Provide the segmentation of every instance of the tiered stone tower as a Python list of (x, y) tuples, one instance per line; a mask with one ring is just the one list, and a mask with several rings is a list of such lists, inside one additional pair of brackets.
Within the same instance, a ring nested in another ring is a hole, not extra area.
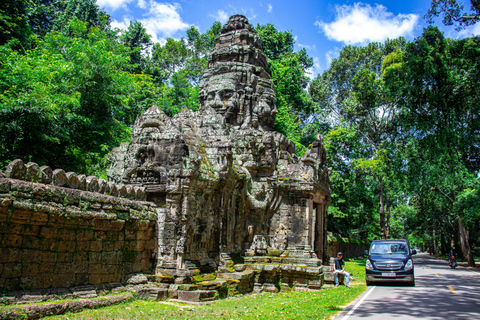
[(109, 156), (112, 162), (108, 175), (111, 180), (128, 185), (145, 187), (148, 200), (159, 205), (157, 259), (156, 272), (160, 275), (175, 277), (177, 282), (187, 282), (197, 269), (206, 272), (219, 270), (223, 277), (234, 276), (234, 271), (249, 270), (257, 273), (255, 284), (258, 289), (279, 279), (286, 284), (298, 283), (314, 288), (321, 285), (322, 263), (329, 264), (326, 248), (326, 214), (330, 197), (330, 187), (324, 147), (320, 138), (301, 160), (296, 156), (294, 144), (283, 135), (272, 130), (277, 111), (274, 86), (266, 69), (267, 60), (259, 37), (243, 15), (233, 15), (223, 28), (215, 49), (208, 58), (208, 68), (200, 84), (200, 104), (198, 113), (185, 109), (170, 119), (159, 107), (152, 106), (138, 118), (134, 126), (132, 141), (121, 145)]

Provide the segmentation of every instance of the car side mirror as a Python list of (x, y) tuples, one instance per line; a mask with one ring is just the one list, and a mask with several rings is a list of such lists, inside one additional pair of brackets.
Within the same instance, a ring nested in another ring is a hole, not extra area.
[(416, 250), (414, 249), (412, 250), (411, 251), (411, 255), (413, 255), (417, 254)]
[(364, 252), (364, 255), (368, 255), (369, 253), (368, 249), (367, 251), (366, 249)]

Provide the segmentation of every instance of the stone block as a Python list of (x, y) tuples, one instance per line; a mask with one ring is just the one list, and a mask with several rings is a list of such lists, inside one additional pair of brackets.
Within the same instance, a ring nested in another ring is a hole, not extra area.
[(31, 182), (35, 182), (39, 181), (39, 174), (40, 168), (38, 164), (33, 162), (28, 162), (26, 165), (26, 175), (25, 180)]
[(79, 251), (90, 251), (90, 241), (77, 241), (75, 242), (76, 250)]
[(81, 229), (76, 231), (76, 240), (79, 241), (91, 240), (93, 239), (95, 234), (93, 230), (85, 229)]
[(51, 273), (51, 269), (49, 273), (38, 274), (36, 277), (36, 281), (39, 289), (40, 288), (47, 288), (51, 287), (53, 280)]
[(37, 212), (37, 211), (33, 213), (31, 218), (30, 223), (37, 225), (44, 225), (46, 224), (48, 220), (48, 216), (46, 213), (42, 212)]
[(100, 252), (102, 249), (102, 241), (100, 240), (92, 240), (94, 241), (90, 241), (90, 246), (89, 251), (98, 252)]
[(4, 236), (2, 241), (1, 244), (4, 247), (21, 247), (23, 238), (21, 235), (13, 234), (12, 234)]
[(13, 179), (24, 180), (26, 175), (26, 171), (27, 169), (25, 165), (22, 160), (18, 159), (16, 159), (7, 165), (5, 172), (6, 177), (9, 178)]
[(15, 248), (0, 248), (0, 263), (6, 263), (10, 262), (14, 263), (15, 262), (19, 262), (22, 257), (21, 251), (19, 249)]
[(57, 232), (57, 238), (61, 240), (69, 241), (73, 241), (76, 239), (76, 235), (74, 230), (68, 229), (58, 229)]
[(79, 182), (77, 174), (74, 172), (67, 172), (66, 175), (67, 181), (67, 185), (69, 188), (76, 189), (79, 187)]
[(47, 262), (55, 262), (56, 260), (57, 254), (58, 253), (54, 252), (44, 251), (46, 252), (41, 252), (41, 261), (42, 263)]
[(131, 274), (127, 275), (125, 280), (124, 283), (134, 285), (140, 284), (144, 284), (148, 282), (148, 281), (147, 277), (143, 274), (140, 273), (136, 274)]
[(118, 196), (122, 197), (126, 197), (127, 195), (127, 190), (125, 185), (124, 184), (121, 184), (117, 185), (117, 188)]
[(98, 192), (99, 188), (98, 181), (97, 177), (93, 176), (88, 176), (86, 179), (86, 190), (92, 192)]
[(59, 229), (52, 227), (45, 226), (41, 228), (40, 233), (40, 237), (47, 238), (45, 239), (50, 239), (57, 238), (57, 230)]
[(154, 288), (143, 288), (139, 290), (138, 289), (137, 294), (140, 299), (147, 300), (151, 300), (156, 301), (165, 300), (167, 299), (169, 294), (169, 290), (168, 289)]
[(58, 262), (73, 262), (74, 260), (74, 253), (72, 252), (58, 252), (57, 259)]
[(89, 274), (89, 283), (92, 284), (101, 284), (102, 282), (102, 275), (96, 274)]
[(216, 296), (217, 296), (217, 292), (213, 290), (212, 291), (208, 290), (202, 290), (190, 291), (178, 290), (178, 300), (185, 301), (198, 302), (215, 300)]
[(84, 175), (79, 175), (77, 176), (78, 182), (78, 187), (76, 187), (80, 190), (87, 190), (86, 187), (86, 176)]
[(107, 194), (115, 197), (118, 196), (118, 192), (116, 184), (113, 182), (107, 182), (107, 184), (105, 192)]
[(79, 298), (93, 298), (97, 297), (97, 293), (94, 285), (82, 285), (70, 288), (71, 293), (76, 297)]
[(103, 192), (104, 194), (107, 188), (107, 181), (103, 179), (98, 179), (98, 192), (103, 194)]
[[(47, 273), (51, 274), (55, 267), (55, 262), (42, 262), (40, 263), (39, 264), (39, 273), (42, 274), (47, 274)], [(37, 260), (37, 261), (41, 262), (38, 260)]]
[(67, 186), (68, 181), (67, 178), (65, 171), (62, 169), (55, 169), (52, 174), (52, 180), (54, 185), (61, 187)]
[(37, 236), (39, 235), (40, 227), (36, 225), (25, 225), (24, 228), (23, 235), (26, 236)]

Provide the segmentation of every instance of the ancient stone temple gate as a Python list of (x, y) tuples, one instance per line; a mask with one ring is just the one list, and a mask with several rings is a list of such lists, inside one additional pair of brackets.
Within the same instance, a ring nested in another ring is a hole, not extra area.
[[(134, 124), (132, 141), (121, 145), (110, 154), (111, 166), (107, 172), (110, 181), (69, 173), (15, 160), (0, 177), (0, 233), (16, 233), (15, 240), (2, 241), (0, 249), (0, 289), (48, 288), (119, 282), (131, 273), (150, 273), (164, 284), (168, 283), (181, 295), (188, 288), (179, 289), (177, 285), (200, 284), (204, 287), (219, 285), (203, 282), (202, 274), (215, 272), (216, 279), (232, 279), (243, 284), (237, 291), (279, 290), (279, 286), (316, 289), (324, 283), (322, 265), (328, 265), (329, 259), (326, 247), (326, 215), (330, 197), (329, 174), (321, 136), (303, 157), (297, 157), (294, 144), (283, 135), (272, 130), (277, 112), (274, 86), (267, 71), (267, 60), (259, 37), (244, 16), (234, 15), (223, 28), (214, 50), (208, 58), (208, 68), (200, 84), (199, 110), (195, 112), (185, 109), (171, 119), (156, 105), (144, 112)], [(45, 258), (25, 262), (31, 251)], [(62, 251), (58, 249), (66, 240), (69, 244)], [(61, 276), (51, 274), (53, 269), (61, 272)]]
[(157, 272), (164, 275), (183, 277), (198, 269), (208, 271), (224, 266), (234, 257), (242, 257), (245, 263), (270, 262), (274, 261), (278, 264), (317, 267), (324, 261), (328, 264), (326, 252), (326, 213), (329, 202), (330, 190), (325, 151), (320, 138), (301, 160), (296, 156), (294, 144), (283, 135), (272, 130), (277, 112), (274, 86), (267, 71), (267, 59), (262, 50), (261, 40), (245, 17), (235, 14), (223, 28), (214, 50), (208, 58), (208, 68), (200, 84), (200, 100), (199, 111), (195, 112), (185, 109), (171, 119), (156, 106), (151, 107), (135, 122), (132, 142), (123, 144), (111, 154), (112, 166), (108, 172), (109, 178), (119, 183), (146, 187), (147, 199), (159, 205)]

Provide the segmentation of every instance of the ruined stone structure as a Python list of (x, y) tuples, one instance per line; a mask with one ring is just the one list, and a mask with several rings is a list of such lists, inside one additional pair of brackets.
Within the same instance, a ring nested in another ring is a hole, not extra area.
[(312, 272), (318, 275), (322, 260), (328, 265), (328, 255), (326, 249), (326, 216), (330, 193), (326, 156), (321, 137), (301, 159), (296, 156), (294, 144), (283, 135), (272, 130), (277, 111), (274, 86), (267, 71), (267, 59), (262, 50), (261, 40), (245, 17), (235, 14), (223, 28), (215, 49), (208, 58), (208, 68), (200, 84), (200, 103), (198, 113), (185, 109), (170, 119), (158, 106), (151, 106), (134, 124), (132, 141), (122, 145), (111, 154), (112, 165), (108, 172), (109, 178), (118, 183), (146, 187), (147, 199), (160, 206), (158, 220), (158, 260), (156, 269), (159, 274), (181, 277), (187, 276), (196, 269), (207, 271), (225, 267), (236, 257), (243, 257), (244, 263), (275, 263), (284, 266), (284, 274), (294, 264), (316, 269)]
[(62, 171), (15, 159), (0, 176), (0, 290), (18, 290), (127, 282), (134, 273), (149, 274), (149, 279), (155, 283), (154, 296), (161, 289), (182, 300), (208, 300), (229, 292), (248, 292), (252, 290), (278, 291), (278, 285), (303, 289), (318, 289), (323, 283), (324, 265), (328, 265), (326, 215), (330, 197), (329, 174), (321, 135), (301, 159), (296, 154), (294, 144), (281, 134), (272, 130), (277, 111), (274, 86), (267, 71), (267, 62), (260, 39), (245, 17), (235, 14), (223, 28), (215, 49), (208, 58), (208, 68), (201, 82), (199, 111), (184, 110), (170, 119), (157, 105), (149, 108), (134, 122), (132, 142), (123, 144), (110, 154), (109, 181)]
[(157, 213), (155, 204), (144, 201), (146, 195), (143, 188), (120, 185), (91, 176), (87, 177), (59, 169), (53, 170), (47, 166), (40, 167), (35, 163), (30, 162), (26, 165), (20, 160), (14, 160), (7, 168), (5, 174), (0, 172), (0, 291), (69, 287), (107, 283), (121, 282), (131, 273), (149, 273), (155, 267), (154, 254), (156, 247), (155, 235)]

